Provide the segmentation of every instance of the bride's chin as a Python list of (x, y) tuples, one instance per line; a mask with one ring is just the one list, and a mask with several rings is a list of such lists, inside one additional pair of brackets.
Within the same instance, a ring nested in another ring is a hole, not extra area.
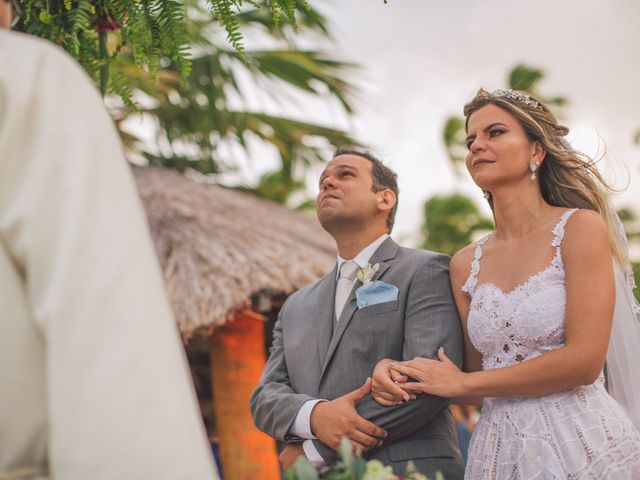
[(476, 181), (474, 178), (474, 183), (481, 189), (487, 191), (491, 191), (493, 184), (492, 182), (488, 182), (484, 181), (485, 182), (480, 181)]
[(496, 186), (500, 184), (500, 179), (495, 176), (487, 175), (483, 173), (479, 173), (472, 178), (475, 184), (481, 189), (487, 191), (492, 191)]
[(471, 178), (476, 185), (480, 188), (486, 190), (488, 187), (487, 183), (493, 183), (487, 180), (489, 180), (486, 175), (484, 175), (480, 172), (475, 172), (477, 173), (471, 175)]

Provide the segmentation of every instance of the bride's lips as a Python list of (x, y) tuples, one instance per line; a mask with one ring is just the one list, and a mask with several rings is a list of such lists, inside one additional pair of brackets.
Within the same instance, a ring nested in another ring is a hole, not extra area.
[(494, 163), (496, 162), (488, 159), (480, 158), (478, 159), (473, 160), (472, 164), (472, 168), (474, 168), (480, 165)]

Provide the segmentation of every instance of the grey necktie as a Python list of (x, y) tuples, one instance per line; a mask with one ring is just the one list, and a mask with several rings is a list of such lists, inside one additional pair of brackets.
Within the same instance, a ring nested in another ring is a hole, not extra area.
[(336, 321), (338, 321), (350, 294), (353, 288), (358, 266), (355, 261), (344, 261), (340, 268), (340, 274), (336, 285), (335, 306)]

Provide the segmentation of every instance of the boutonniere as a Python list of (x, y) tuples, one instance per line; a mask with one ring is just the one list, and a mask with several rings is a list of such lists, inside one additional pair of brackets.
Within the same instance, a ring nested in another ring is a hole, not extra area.
[(355, 293), (357, 305), (359, 309), (378, 304), (397, 300), (399, 291), (397, 287), (378, 280), (373, 280), (380, 267), (379, 263), (374, 264), (373, 266), (368, 263), (357, 270), (357, 278), (362, 285), (357, 289)]
[(373, 278), (380, 268), (380, 264), (378, 262), (372, 266), (370, 263), (366, 263), (363, 267), (358, 267), (356, 276), (358, 280), (364, 285), (371, 283)]

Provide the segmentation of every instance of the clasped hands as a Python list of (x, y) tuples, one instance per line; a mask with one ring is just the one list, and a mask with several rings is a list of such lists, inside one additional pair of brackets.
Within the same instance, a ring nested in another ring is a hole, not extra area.
[[(418, 357), (408, 361), (381, 360), (374, 369), (373, 375), (359, 388), (331, 401), (322, 401), (315, 405), (310, 415), (311, 430), (318, 439), (333, 450), (338, 450), (342, 438), (347, 437), (357, 451), (363, 452), (381, 446), (387, 435), (386, 431), (360, 416), (356, 406), (369, 394), (375, 401), (384, 406), (396, 406), (415, 398), (418, 393), (426, 393), (448, 398), (461, 396), (462, 380), (465, 374), (447, 357), (441, 347), (438, 351), (439, 361)], [(280, 454), (279, 459), (282, 467), (286, 469), (293, 465), (299, 456), (304, 454), (302, 443), (287, 445)]]
[(449, 398), (460, 397), (464, 395), (462, 387), (465, 374), (459, 369), (455, 363), (448, 358), (441, 347), (438, 351), (438, 360), (417, 357), (408, 361), (395, 361), (387, 359), (381, 360), (376, 366), (373, 373), (371, 395), (373, 399), (383, 406), (397, 406), (409, 400), (416, 398), (416, 394), (423, 393)]

